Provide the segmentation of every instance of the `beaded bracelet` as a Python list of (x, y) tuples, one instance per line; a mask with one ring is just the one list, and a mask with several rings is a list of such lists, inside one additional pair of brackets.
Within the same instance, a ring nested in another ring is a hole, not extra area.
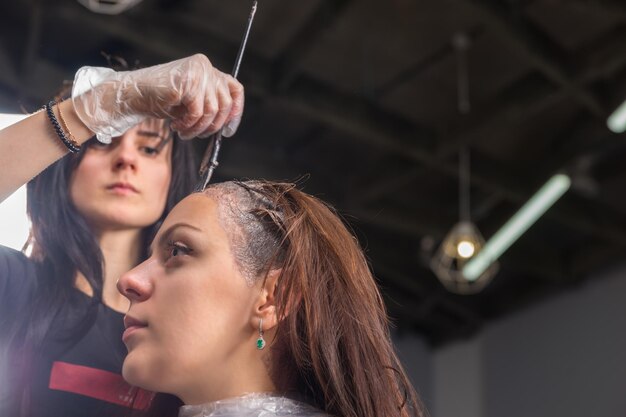
[[(52, 100), (44, 106), (48, 117), (57, 135), (70, 152), (75, 153), (79, 152), (81, 149), (81, 147), (74, 138), (69, 131), (60, 111), (60, 106), (53, 100)], [(63, 128), (55, 116), (52, 108), (56, 103), (59, 110), (59, 117), (63, 125)], [(66, 135), (65, 129), (69, 133)]]

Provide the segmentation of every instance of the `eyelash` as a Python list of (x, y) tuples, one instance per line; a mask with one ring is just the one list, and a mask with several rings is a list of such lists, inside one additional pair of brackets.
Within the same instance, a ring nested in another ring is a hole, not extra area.
[(173, 255), (174, 251), (178, 251), (182, 252), (182, 255), (189, 255), (192, 251), (192, 249), (178, 242), (172, 241), (168, 241), (167, 244), (167, 252), (166, 261), (167, 261), (173, 258), (178, 257), (181, 255), (179, 254)]
[[(156, 156), (160, 153), (160, 149), (156, 147), (145, 146), (141, 146), (140, 149), (145, 155), (150, 157), (155, 156)], [(92, 146), (97, 149), (105, 149), (109, 148), (112, 144), (105, 144), (98, 142), (96, 142), (91, 145)]]
[(157, 148), (155, 147), (151, 147), (145, 146), (141, 148), (144, 153), (149, 156), (155, 156), (159, 154), (160, 152), (161, 151)]

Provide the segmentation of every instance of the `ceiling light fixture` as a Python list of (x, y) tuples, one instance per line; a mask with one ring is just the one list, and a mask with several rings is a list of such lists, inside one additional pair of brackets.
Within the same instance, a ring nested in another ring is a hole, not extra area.
[(541, 187), (517, 213), (502, 226), (477, 254), (474, 258), (467, 262), (462, 269), (463, 276), (469, 281), (479, 280), (484, 272), (488, 270), (493, 263), (533, 224), (571, 187), (571, 178), (564, 174), (557, 174)]
[(90, 10), (96, 13), (112, 15), (116, 15), (121, 13), (138, 4), (142, 0), (78, 0), (78, 2)]
[(466, 266), (477, 254), (481, 253), (485, 245), (485, 241), (477, 227), (470, 219), (469, 152), (464, 148), (460, 154), (460, 184), (459, 188), (460, 196), (459, 201), (460, 221), (454, 225), (445, 237), (430, 262), (431, 268), (440, 281), (449, 291), (460, 294), (470, 294), (479, 292), (490, 282), (497, 272), (499, 267), (497, 263), (490, 263), (486, 269), (482, 271), (476, 279), (468, 280), (463, 271)]
[[(470, 159), (469, 150), (463, 146), (459, 153), (459, 222), (455, 224), (445, 237), (430, 263), (431, 268), (444, 287), (452, 292), (462, 294), (469, 294), (481, 291), (491, 280), (498, 270), (498, 263), (492, 263), (474, 280), (468, 280), (463, 273), (464, 266), (483, 248), (485, 241), (475, 224), (470, 219)], [(453, 44), (457, 52), (458, 64), (458, 109), (461, 114), (466, 114), (470, 112), (469, 89), (469, 83), (466, 52), (469, 47), (469, 37), (465, 34), (458, 34), (453, 39)]]

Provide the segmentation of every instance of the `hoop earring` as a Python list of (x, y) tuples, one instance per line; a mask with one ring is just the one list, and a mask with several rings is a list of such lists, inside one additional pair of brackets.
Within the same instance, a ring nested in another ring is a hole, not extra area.
[(259, 336), (256, 342), (256, 346), (258, 350), (262, 350), (265, 347), (266, 343), (263, 336), (264, 334), (262, 326), (263, 321), (264, 320), (260, 319), (259, 326)]

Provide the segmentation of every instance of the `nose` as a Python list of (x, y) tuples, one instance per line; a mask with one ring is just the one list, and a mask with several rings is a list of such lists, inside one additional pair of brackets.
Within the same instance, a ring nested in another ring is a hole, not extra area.
[(122, 276), (117, 283), (117, 288), (119, 292), (132, 302), (139, 302), (147, 300), (151, 295), (154, 289), (152, 278), (151, 279), (156, 261), (148, 259), (136, 267), (122, 275)]
[(138, 151), (132, 140), (128, 136), (127, 138), (128, 134), (127, 134), (119, 138), (119, 142), (115, 149), (115, 151), (113, 163), (116, 170), (125, 169), (129, 168), (133, 170), (137, 168), (138, 155)]

